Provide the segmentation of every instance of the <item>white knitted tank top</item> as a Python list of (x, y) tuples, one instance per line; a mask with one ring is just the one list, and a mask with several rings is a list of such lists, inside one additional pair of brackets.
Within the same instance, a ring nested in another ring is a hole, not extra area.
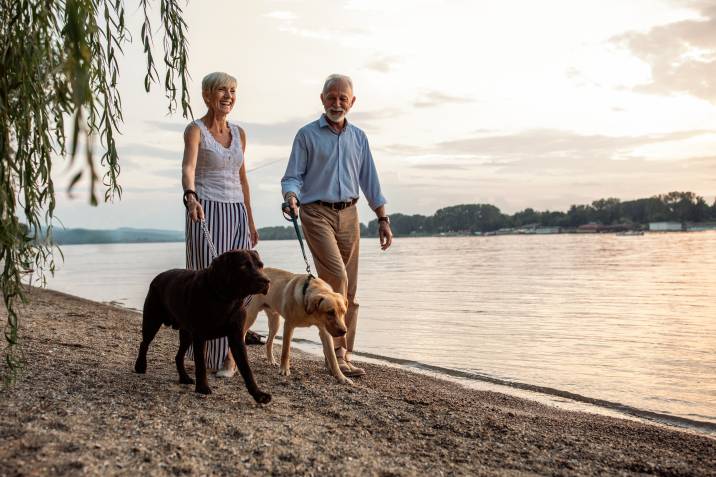
[(202, 199), (221, 202), (235, 203), (244, 201), (243, 193), (240, 182), (239, 172), (244, 160), (240, 135), (238, 126), (229, 123), (232, 139), (228, 149), (219, 143), (209, 131), (201, 119), (193, 121), (199, 127), (201, 135), (195, 172), (195, 186), (198, 196)]

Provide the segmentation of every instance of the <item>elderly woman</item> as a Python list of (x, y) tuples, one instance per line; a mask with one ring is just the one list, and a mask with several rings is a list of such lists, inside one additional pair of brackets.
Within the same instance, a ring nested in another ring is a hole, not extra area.
[[(197, 270), (208, 267), (213, 257), (201, 226), (201, 220), (205, 221), (218, 255), (232, 249), (249, 249), (254, 247), (259, 239), (252, 216), (249, 187), (244, 156), (247, 136), (241, 127), (228, 122), (227, 117), (232, 110), (236, 101), (236, 79), (226, 73), (216, 72), (204, 77), (202, 83), (202, 95), (208, 109), (205, 115), (189, 124), (184, 133), (185, 144), (182, 167), (182, 182), (187, 213), (186, 226), (186, 256), (187, 268)], [(231, 377), (237, 369), (228, 347), (228, 341), (225, 337), (207, 342), (205, 353), (206, 367), (216, 369), (218, 377)], [(190, 347), (186, 357), (193, 359), (193, 351)]]

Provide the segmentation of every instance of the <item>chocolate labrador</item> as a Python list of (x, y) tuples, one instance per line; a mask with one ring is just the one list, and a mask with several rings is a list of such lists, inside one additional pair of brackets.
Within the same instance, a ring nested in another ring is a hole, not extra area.
[[(206, 340), (227, 336), (231, 350), (248, 391), (258, 403), (267, 404), (271, 399), (271, 395), (260, 390), (256, 383), (247, 358), (246, 346), (243, 339), (243, 330), (246, 318), (243, 302), (247, 296), (255, 294), (267, 294), (271, 280), (263, 273), (263, 265), (256, 251), (235, 250), (224, 253), (214, 260), (208, 268), (201, 270), (174, 269), (161, 273), (151, 282), (143, 309), (142, 340), (135, 366), (135, 372), (142, 374), (146, 372), (147, 364), (146, 354), (149, 346), (162, 324), (179, 330), (179, 349), (175, 359), (180, 384), (191, 384), (195, 382), (187, 373), (184, 366), (185, 353), (191, 343), (196, 357), (204, 356)], [(204, 359), (195, 359), (196, 393), (211, 394), (208, 384)]]

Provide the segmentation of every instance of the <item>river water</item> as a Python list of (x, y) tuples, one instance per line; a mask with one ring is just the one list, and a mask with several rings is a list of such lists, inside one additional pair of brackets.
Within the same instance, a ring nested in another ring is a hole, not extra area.
[[(648, 234), (643, 236), (575, 235), (407, 238), (396, 239), (389, 252), (381, 252), (376, 239), (362, 239), (359, 289), (360, 315), (356, 350), (371, 356), (464, 378), (490, 381), (554, 395), (566, 396), (653, 418), (675, 421), (713, 432), (716, 427), (716, 232)], [(65, 262), (48, 282), (49, 288), (99, 301), (140, 309), (150, 280), (161, 270), (184, 267), (184, 246), (180, 243), (158, 244), (119, 244), (62, 246)], [(257, 247), (266, 265), (301, 273), (304, 267), (297, 241), (263, 241)], [(318, 341), (316, 329), (297, 330), (296, 338)], [(267, 320), (261, 314), (255, 330), (265, 333)]]

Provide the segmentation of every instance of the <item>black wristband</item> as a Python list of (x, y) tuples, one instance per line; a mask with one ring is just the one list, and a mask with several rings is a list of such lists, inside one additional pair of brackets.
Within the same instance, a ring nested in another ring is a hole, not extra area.
[(188, 208), (188, 199), (187, 199), (189, 195), (193, 195), (198, 202), (198, 196), (194, 190), (188, 189), (184, 191), (183, 198), (182, 198), (185, 208)]

